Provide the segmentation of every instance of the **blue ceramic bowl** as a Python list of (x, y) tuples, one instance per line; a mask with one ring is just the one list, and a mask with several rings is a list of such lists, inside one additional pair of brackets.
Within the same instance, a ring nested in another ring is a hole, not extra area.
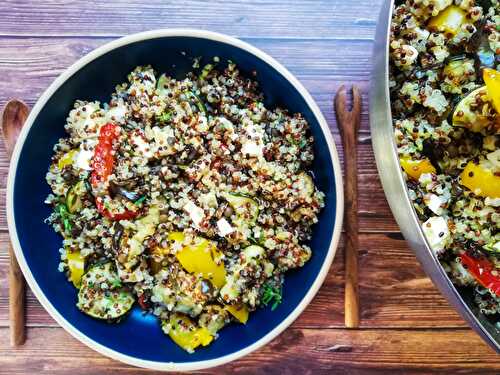
[[(339, 239), (343, 208), (341, 172), (334, 143), (325, 119), (307, 91), (283, 66), (261, 51), (237, 39), (210, 32), (190, 30), (161, 30), (132, 35), (112, 42), (88, 54), (63, 73), (43, 94), (33, 109), (21, 134), (13, 155), (9, 175), (7, 204), (9, 228), (16, 255), (28, 284), (42, 304), (57, 322), (79, 340), (101, 353), (133, 365), (161, 370), (194, 370), (219, 365), (240, 357), (264, 345), (290, 325), (305, 308), (319, 289), (331, 265)], [(150, 64), (157, 69), (181, 78), (192, 69), (192, 59), (188, 57), (202, 56), (206, 62), (217, 56), (223, 61), (232, 60), (248, 75), (255, 70), (266, 99), (266, 106), (283, 106), (294, 112), (301, 112), (309, 122), (315, 139), (315, 160), (313, 168), (317, 185), (326, 195), (326, 206), (321, 213), (310, 244), (313, 250), (313, 258), (301, 269), (287, 274), (283, 292), (283, 303), (274, 311), (262, 309), (252, 314), (246, 325), (231, 325), (223, 329), (214, 343), (191, 354), (182, 350), (163, 334), (155, 317), (142, 314), (137, 306), (120, 325), (107, 324), (84, 315), (75, 306), (77, 294), (74, 288), (57, 269), (61, 239), (44, 221), (51, 211), (43, 202), (50, 190), (44, 178), (49, 165), (53, 146), (64, 133), (65, 120), (76, 99), (108, 101), (116, 84), (126, 81), (126, 75), (138, 65)]]

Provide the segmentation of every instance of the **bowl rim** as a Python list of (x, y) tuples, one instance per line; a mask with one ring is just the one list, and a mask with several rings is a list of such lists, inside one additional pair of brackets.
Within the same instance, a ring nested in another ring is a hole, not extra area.
[[(336, 252), (341, 232), (344, 207), (342, 175), (342, 171), (334, 141), (326, 120), (312, 97), (302, 84), (282, 65), (266, 53), (248, 43), (233, 37), (219, 33), (205, 30), (180, 28), (172, 28), (147, 31), (129, 35), (109, 42), (97, 48), (76, 61), (51, 83), (39, 98), (31, 111), (21, 132), (12, 155), (9, 170), (7, 188), (7, 218), (10, 237), (14, 252), (28, 285), (47, 312), (54, 318), (57, 323), (78, 340), (99, 353), (106, 356), (133, 366), (163, 371), (191, 371), (205, 369), (221, 365), (240, 358), (267, 344), (293, 323), (309, 304), (321, 286), (330, 268)], [(300, 94), (312, 112), (319, 124), (326, 141), (333, 165), (336, 189), (336, 208), (334, 230), (325, 259), (316, 278), (304, 297), (301, 301), (285, 319), (263, 337), (252, 344), (236, 352), (220, 357), (208, 360), (188, 362), (164, 362), (145, 360), (132, 356), (123, 354), (95, 341), (76, 328), (59, 313), (53, 306), (39, 286), (29, 268), (22, 249), (17, 232), (14, 211), (14, 190), (16, 173), (19, 160), (26, 138), (33, 124), (39, 113), (56, 91), (75, 73), (99, 57), (115, 49), (137, 42), (167, 37), (192, 37), (220, 42), (246, 51), (268, 64), (285, 78)]]

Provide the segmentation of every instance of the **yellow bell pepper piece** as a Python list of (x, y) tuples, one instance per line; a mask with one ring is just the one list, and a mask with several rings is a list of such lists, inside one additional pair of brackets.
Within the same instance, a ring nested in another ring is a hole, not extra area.
[[(194, 243), (184, 247), (175, 254), (184, 269), (188, 272), (196, 274), (202, 273), (203, 277), (211, 281), (214, 286), (220, 288), (225, 284), (226, 274), (223, 262), (219, 264), (215, 263), (215, 259), (220, 259), (221, 255), (213, 242), (200, 237), (197, 237), (194, 241)], [(169, 235), (169, 239), (178, 242), (184, 242), (184, 234), (180, 232), (174, 232)]]
[(81, 284), (81, 280), (84, 273), (85, 261), (84, 257), (82, 257), (79, 251), (71, 252), (68, 251), (66, 255), (68, 265), (70, 272), (70, 279), (75, 287), (79, 289)]
[(461, 175), (461, 184), (469, 189), (475, 194), (482, 197), (500, 198), (500, 176), (495, 175), (491, 170), (484, 168), (479, 164), (479, 165), (471, 161), (466, 166)]
[(170, 319), (171, 327), (168, 334), (175, 343), (185, 350), (191, 353), (200, 345), (207, 346), (214, 339), (206, 327), (198, 327), (186, 316), (178, 314), (174, 314)]
[(492, 100), (494, 107), (498, 114), (500, 114), (500, 74), (497, 70), (489, 69), (484, 69), (483, 73), (483, 77), (486, 84), (487, 89), (489, 98)]
[(75, 157), (78, 152), (79, 151), (75, 149), (69, 151), (60, 158), (58, 162), (58, 166), (59, 170), (62, 170), (65, 166), (72, 165)]
[(249, 316), (249, 312), (246, 306), (227, 305), (229, 306), (225, 306), (225, 309), (232, 315), (240, 322), (244, 324), (248, 321)]
[(461, 26), (465, 23), (466, 19), (466, 12), (459, 7), (454, 5), (451, 5), (434, 17), (432, 17), (428, 24), (428, 28), (432, 31), (436, 30), (436, 31), (448, 34), (455, 36), (460, 30)]
[(407, 158), (400, 159), (400, 163), (405, 172), (414, 180), (418, 180), (422, 174), (427, 173), (437, 173), (435, 168), (428, 159), (418, 160), (414, 160)]

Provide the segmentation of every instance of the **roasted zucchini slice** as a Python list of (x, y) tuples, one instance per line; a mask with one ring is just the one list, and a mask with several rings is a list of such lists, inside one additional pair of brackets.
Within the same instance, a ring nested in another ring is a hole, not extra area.
[(70, 213), (75, 213), (80, 211), (83, 207), (82, 198), (86, 191), (85, 181), (81, 180), (69, 189), (66, 195), (66, 205)]
[(109, 262), (92, 266), (83, 276), (81, 282), (81, 287), (78, 296), (77, 306), (81, 311), (90, 316), (99, 319), (113, 320), (124, 316), (132, 307), (135, 301), (133, 294), (127, 289), (123, 287), (114, 266), (111, 262)]
[(223, 196), (236, 213), (237, 219), (236, 225), (241, 226), (245, 224), (248, 226), (254, 225), (257, 220), (259, 213), (259, 207), (258, 203), (254, 200), (248, 197), (234, 194), (230, 193), (224, 193)]

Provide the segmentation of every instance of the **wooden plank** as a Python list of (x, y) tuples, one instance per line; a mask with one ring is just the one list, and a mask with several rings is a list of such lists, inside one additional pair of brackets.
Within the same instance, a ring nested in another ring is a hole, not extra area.
[[(399, 231), (390, 212), (377, 176), (375, 163), (370, 144), (367, 105), (367, 98), (371, 47), (371, 42), (285, 40), (278, 42), (271, 40), (257, 39), (253, 41), (256, 46), (275, 56), (299, 78), (311, 92), (322, 110), (333, 132), (337, 145), (341, 145), (331, 101), (334, 93), (343, 82), (357, 81), (363, 91), (364, 101), (359, 162), (360, 180), (360, 226), (362, 231)], [(4, 79), (0, 81), (0, 106), (4, 105), (7, 100), (14, 97), (21, 98), (32, 106), (44, 89), (67, 67), (87, 52), (112, 39), (106, 38), (78, 38), (74, 39), (54, 38), (17, 38), (13, 39), (0, 39), (0, 70), (4, 71)], [(5, 192), (3, 188), (7, 174), (7, 165), (3, 145), (0, 145), (0, 206), (0, 229), (6, 229), (5, 212)], [(342, 160), (342, 150), (339, 146), (340, 156)]]
[(227, 1), (219, 0), (204, 1), (200, 0), (169, 1), (161, 0), (127, 0), (109, 1), (91, 0), (67, 1), (51, 0), (31, 1), (5, 0), (0, 3), (0, 35), (67, 35), (120, 36), (141, 31), (164, 28), (193, 28), (210, 30), (243, 37), (308, 38), (372, 38), (380, 6), (383, 0), (361, 1), (354, 2), (322, 0), (296, 0), (287, 2), (274, 0), (261, 0), (257, 2), (242, 0)]
[[(377, 374), (398, 373), (404, 374), (439, 373), (458, 373), (463, 374), (494, 373), (500, 371), (500, 358), (490, 349), (471, 330), (457, 329), (423, 330), (358, 330), (336, 329), (289, 329), (263, 348), (239, 360), (220, 367), (198, 372), (202, 374), (227, 374), (231, 373), (258, 374)], [(74, 375), (91, 373), (106, 374), (130, 374), (145, 373), (146, 370), (138, 369), (104, 357), (83, 345), (60, 328), (33, 328), (28, 330), (28, 339), (24, 347), (14, 348), (9, 347), (7, 329), (0, 329), (0, 372), (7, 374), (48, 374), (53, 375), (70, 373)]]
[[(424, 274), (414, 256), (400, 237), (378, 233), (376, 234), (361, 234), (360, 239), (360, 278), (361, 324), (362, 328), (419, 328), (442, 327), (465, 327), (464, 322), (448, 304)], [(294, 327), (343, 327), (343, 270), (342, 253), (343, 241), (341, 241), (341, 247), (323, 286), (311, 304), (295, 323)], [(0, 233), (0, 315), (0, 326), (8, 326), (7, 295), (7, 266), (8, 262), (5, 243), (7, 239), (6, 233)], [(55, 326), (56, 324), (39, 304), (30, 291), (28, 295), (28, 325), (33, 326)]]

